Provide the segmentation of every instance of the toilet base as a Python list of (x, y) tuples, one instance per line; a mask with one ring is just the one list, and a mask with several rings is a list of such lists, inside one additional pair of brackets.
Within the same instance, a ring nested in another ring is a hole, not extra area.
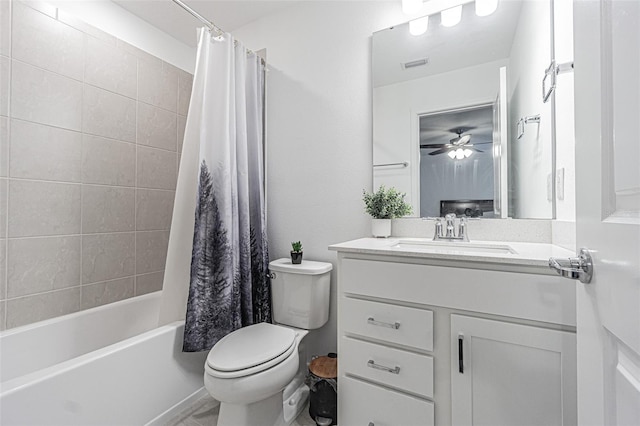
[(284, 396), (286, 399), (283, 402), (283, 415), (285, 422), (287, 425), (291, 424), (304, 409), (307, 405), (309, 398), (310, 391), (308, 386), (304, 384), (300, 384), (288, 398), (286, 398), (287, 390), (286, 388)]
[(251, 404), (245, 405), (222, 403), (221, 402), (217, 426), (286, 426), (283, 413), (283, 392), (281, 391), (268, 398)]
[[(301, 384), (291, 393), (289, 387), (283, 391), (276, 394), (269, 398), (247, 405), (221, 403), (218, 418), (217, 426), (285, 426), (290, 425), (306, 406), (309, 395), (309, 389), (306, 385)], [(290, 394), (289, 398), (283, 399), (285, 393)]]

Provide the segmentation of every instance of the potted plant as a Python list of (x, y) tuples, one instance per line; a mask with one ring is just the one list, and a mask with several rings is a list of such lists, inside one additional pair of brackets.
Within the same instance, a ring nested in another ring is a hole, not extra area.
[(394, 188), (385, 189), (384, 185), (381, 185), (377, 192), (371, 193), (363, 192), (363, 200), (365, 204), (365, 209), (372, 217), (372, 235), (375, 237), (381, 237), (385, 238), (391, 235), (391, 219), (405, 216), (412, 213), (412, 207), (404, 199), (407, 194), (399, 192)]
[(296, 242), (291, 242), (292, 249), (290, 253), (291, 257), (292, 264), (301, 264), (303, 256), (302, 245), (300, 241)]

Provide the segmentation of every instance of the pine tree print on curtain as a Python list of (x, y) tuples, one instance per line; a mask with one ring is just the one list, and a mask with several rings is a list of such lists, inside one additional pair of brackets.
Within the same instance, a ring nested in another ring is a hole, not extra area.
[[(270, 284), (267, 276), (268, 260), (264, 203), (263, 146), (263, 109), (264, 75), (260, 59), (253, 53), (248, 55), (240, 42), (234, 45), (232, 36), (214, 37), (207, 33), (201, 36), (194, 81), (204, 81), (202, 107), (196, 112), (191, 104), (189, 114), (199, 113), (202, 124), (197, 133), (200, 140), (200, 167), (194, 229), (189, 292), (187, 306), (183, 350), (188, 352), (208, 350), (225, 335), (239, 328), (259, 322), (271, 322), (271, 303)], [(198, 72), (206, 73), (202, 79), (198, 79)], [(203, 46), (202, 39), (209, 37)]]

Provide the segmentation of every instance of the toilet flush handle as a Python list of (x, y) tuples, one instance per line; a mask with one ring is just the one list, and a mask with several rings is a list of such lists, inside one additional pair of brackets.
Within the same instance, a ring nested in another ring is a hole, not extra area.
[(267, 278), (272, 279), (272, 280), (276, 278), (276, 274), (273, 272), (267, 272), (266, 275)]

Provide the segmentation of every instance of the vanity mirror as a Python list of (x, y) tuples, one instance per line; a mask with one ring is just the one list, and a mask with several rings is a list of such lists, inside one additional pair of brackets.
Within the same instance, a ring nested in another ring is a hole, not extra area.
[(409, 22), (373, 33), (373, 186), (393, 186), (406, 193), (417, 216), (442, 216), (449, 211), (476, 217), (554, 218), (554, 192), (551, 184), (554, 180), (553, 96), (545, 103), (542, 96), (542, 81), (552, 57), (551, 4), (543, 0), (501, 0), (495, 12), (488, 16), (476, 16), (474, 2), (463, 4), (460, 22), (452, 27), (442, 26), (440, 12), (429, 15), (426, 33), (412, 36)]

